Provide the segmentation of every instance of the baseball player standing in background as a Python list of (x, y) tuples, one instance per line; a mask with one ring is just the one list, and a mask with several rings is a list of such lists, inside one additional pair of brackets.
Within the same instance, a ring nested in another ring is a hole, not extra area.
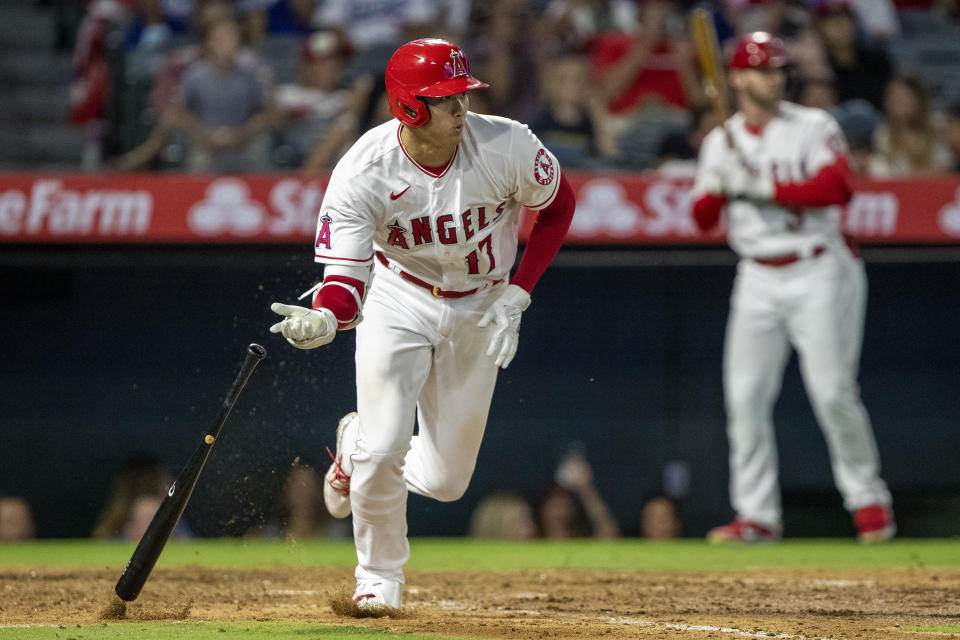
[(782, 41), (762, 31), (747, 35), (739, 42), (731, 62), (730, 83), (737, 95), (739, 111), (724, 126), (716, 128), (703, 140), (694, 190), (693, 215), (702, 231), (715, 227), (725, 206), (728, 242), (739, 256), (725, 339), (723, 378), (730, 455), (730, 493), (736, 519), (707, 533), (711, 541), (768, 542), (780, 539), (782, 513), (772, 412), (792, 345), (797, 351), (802, 377), (817, 420), (825, 436), (835, 481), (863, 542), (886, 541), (896, 534), (889, 491), (879, 475), (879, 456), (867, 413), (861, 402), (856, 378), (865, 316), (867, 276), (862, 262), (839, 234), (840, 208), (852, 198), (845, 140), (836, 121), (827, 112), (783, 101), (786, 58)]
[[(355, 143), (334, 168), (319, 214), (314, 259), (326, 266), (311, 309), (276, 303), (271, 308), (286, 319), (270, 328), (298, 348), (309, 349), (331, 342), (337, 331), (356, 327), (357, 412), (343, 417), (337, 430), (337, 451), (325, 481), (325, 502), (332, 516), (345, 517), (352, 512), (357, 559), (355, 601), (360, 607), (401, 607), (403, 568), (409, 557), (406, 516), (408, 490), (442, 501), (454, 501), (464, 494), (474, 469), (499, 368), (508, 366), (517, 348), (521, 315), (530, 303), (530, 292), (561, 246), (575, 209), (573, 193), (554, 157), (524, 125), (508, 119), (470, 113), (468, 91), (488, 86), (473, 77), (460, 47), (440, 39), (422, 39), (402, 45), (390, 59), (384, 76), (392, 120), (370, 130)], [(539, 212), (515, 276), (509, 276), (516, 257), (521, 209), (525, 206)]]

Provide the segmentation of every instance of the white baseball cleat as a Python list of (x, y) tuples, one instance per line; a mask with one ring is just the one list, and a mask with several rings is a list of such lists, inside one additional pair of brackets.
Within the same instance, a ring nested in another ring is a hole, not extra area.
[(353, 600), (359, 608), (381, 608), (400, 609), (402, 598), (402, 584), (396, 581), (384, 579), (376, 579), (372, 580), (358, 580)]
[(335, 518), (345, 518), (351, 514), (350, 494), (350, 479), (353, 467), (349, 452), (344, 457), (344, 443), (349, 447), (353, 447), (356, 441), (359, 421), (357, 412), (351, 412), (342, 417), (337, 428), (336, 456), (327, 447), (327, 451), (330, 455), (333, 461), (324, 478), (324, 502), (329, 514)]

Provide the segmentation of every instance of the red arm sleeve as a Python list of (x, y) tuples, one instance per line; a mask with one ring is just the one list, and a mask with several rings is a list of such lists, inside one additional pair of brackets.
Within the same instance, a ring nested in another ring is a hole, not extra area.
[[(345, 276), (331, 275), (324, 278), (324, 286), (319, 289), (314, 299), (313, 309), (325, 308), (331, 311), (338, 320), (340, 329), (352, 323), (359, 311), (358, 299), (362, 300), (365, 288), (365, 284), (360, 280)], [(331, 282), (340, 283), (328, 287)], [(352, 290), (357, 291), (355, 297)]]
[(795, 183), (775, 183), (774, 200), (777, 204), (788, 205), (797, 205), (805, 207), (820, 207), (845, 204), (851, 200), (853, 192), (850, 182), (850, 169), (845, 157), (840, 156), (835, 163), (824, 167), (811, 179), (803, 182)]
[(708, 231), (716, 225), (719, 220), (722, 208), (726, 204), (727, 200), (726, 196), (709, 193), (705, 193), (696, 200), (693, 205), (693, 215), (696, 223), (702, 232)]
[(565, 175), (561, 174), (557, 194), (552, 203), (538, 212), (536, 221), (528, 239), (521, 261), (511, 282), (519, 286), (530, 293), (535, 285), (559, 250), (572, 220), (575, 209), (575, 197)]

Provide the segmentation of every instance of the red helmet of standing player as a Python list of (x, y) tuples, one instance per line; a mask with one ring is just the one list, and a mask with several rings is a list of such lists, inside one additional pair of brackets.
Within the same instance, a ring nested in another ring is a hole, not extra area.
[(444, 97), (489, 86), (470, 75), (469, 65), (463, 52), (458, 46), (445, 40), (429, 38), (412, 41), (399, 47), (388, 62), (385, 75), (385, 86), (391, 114), (409, 128), (419, 128), (429, 120), (429, 110), (419, 97)]
[(783, 42), (780, 38), (763, 31), (758, 31), (746, 35), (738, 43), (730, 64), (732, 69), (755, 69), (780, 68), (788, 65), (788, 59)]

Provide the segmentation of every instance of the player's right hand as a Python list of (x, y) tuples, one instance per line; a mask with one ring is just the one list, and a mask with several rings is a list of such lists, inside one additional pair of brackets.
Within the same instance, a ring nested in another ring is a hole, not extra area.
[(775, 183), (772, 175), (760, 172), (752, 173), (741, 167), (737, 167), (729, 172), (724, 181), (724, 192), (730, 200), (743, 199), (759, 202), (768, 202), (774, 199)]
[(275, 302), (271, 306), (272, 311), (284, 317), (282, 321), (270, 326), (270, 333), (281, 333), (291, 345), (299, 349), (312, 349), (329, 343), (336, 337), (338, 323), (332, 311), (324, 308), (318, 310)]

